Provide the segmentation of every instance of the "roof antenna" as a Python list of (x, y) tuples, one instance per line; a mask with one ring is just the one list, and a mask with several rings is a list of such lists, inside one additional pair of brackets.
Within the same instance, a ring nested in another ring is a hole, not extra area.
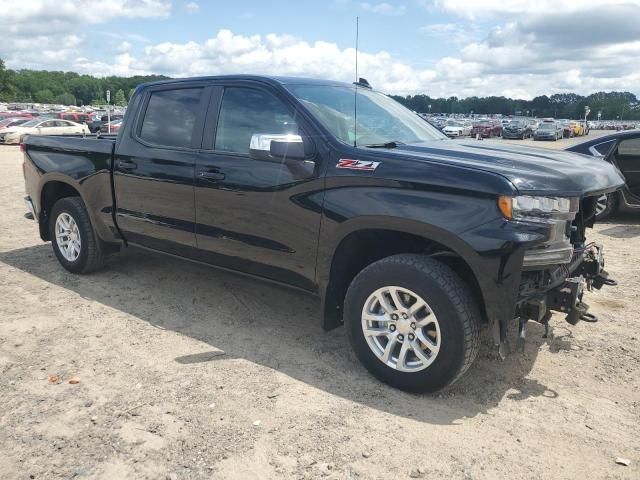
[(359, 18), (360, 17), (356, 16), (356, 28), (355, 51), (355, 74), (354, 105), (354, 147), (357, 147), (357, 91), (359, 79), (358, 76), (358, 50), (359, 28)]

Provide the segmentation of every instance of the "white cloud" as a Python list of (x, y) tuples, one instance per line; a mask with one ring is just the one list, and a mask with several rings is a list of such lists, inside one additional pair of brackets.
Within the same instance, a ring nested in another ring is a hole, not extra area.
[[(640, 0), (606, 2), (607, 8), (594, 8), (595, 0), (558, 4), (553, 11), (544, 9), (549, 1), (532, 2), (487, 0), (473, 4), (464, 2), (465, 9), (455, 0), (437, 0), (423, 3), (461, 15), (456, 21), (425, 26), (421, 30), (423, 40), (435, 37), (453, 47), (444, 57), (424, 60), (419, 66), (395, 57), (386, 51), (360, 51), (358, 74), (368, 79), (375, 88), (390, 93), (426, 93), (432, 96), (504, 95), (524, 98), (569, 91), (586, 94), (599, 90), (628, 90), (640, 95), (640, 70), (635, 59), (640, 58)], [(92, 0), (77, 4), (68, 0), (55, 2), (41, 1), (26, 2), (28, 13), (13, 13), (11, 22), (4, 14), (0, 19), (0, 28), (5, 34), (0, 44), (0, 55), (10, 68), (39, 68), (71, 70), (98, 75), (130, 75), (151, 73), (182, 76), (246, 73), (316, 77), (352, 82), (354, 78), (355, 51), (327, 41), (310, 42), (286, 34), (242, 35), (223, 29), (210, 38), (200, 41), (153, 43), (128, 31), (104, 31), (111, 56), (90, 59), (84, 50), (87, 40), (78, 27), (105, 21), (97, 14), (105, 4), (122, 7), (117, 15), (121, 17), (152, 16), (163, 18), (169, 14), (170, 3), (162, 0), (101, 0), (99, 9)], [(391, 4), (350, 2), (351, 6), (392, 15)], [(485, 16), (502, 14), (500, 23), (493, 22), (491, 28), (485, 26), (490, 20), (468, 21), (464, 15)], [(41, 31), (46, 8), (49, 16), (46, 35)], [(158, 7), (154, 12), (141, 7), (151, 5)], [(347, 3), (337, 0), (336, 8)], [(132, 49), (142, 43), (145, 49)]]
[(171, 8), (171, 2), (164, 0), (84, 0), (80, 2), (72, 0), (30, 0), (21, 3), (19, 8), (4, 8), (0, 21), (0, 25), (12, 32), (23, 30), (27, 24), (33, 24), (38, 21), (43, 22), (37, 26), (46, 25), (49, 30), (51, 25), (58, 26), (73, 24), (77, 25), (85, 23), (94, 24), (105, 23), (115, 18), (168, 18)]
[(194, 2), (188, 2), (185, 7), (186, 9), (189, 14), (193, 14), (197, 13), (200, 9), (200, 7), (198, 3)]
[[(584, 65), (570, 65), (558, 60), (555, 70), (541, 67), (530, 72), (529, 64), (540, 60), (525, 48), (489, 47), (483, 42), (468, 44), (458, 55), (441, 58), (427, 68), (418, 68), (393, 57), (387, 52), (359, 52), (359, 74), (369, 80), (375, 88), (388, 93), (427, 93), (433, 96), (503, 95), (530, 98), (537, 95), (566, 91), (590, 92), (601, 89), (625, 89), (636, 92), (640, 74), (626, 69), (614, 78), (607, 76), (598, 77), (585, 75)], [(353, 82), (355, 53), (353, 48), (342, 49), (333, 43), (319, 41), (312, 43), (287, 35), (239, 35), (227, 30), (220, 30), (216, 36), (202, 42), (171, 43), (167, 42), (147, 46), (138, 58), (126, 53), (118, 56), (111, 62), (91, 62), (86, 59), (71, 64), (70, 68), (84, 72), (101, 75), (124, 75), (159, 73), (177, 77), (242, 73), (301, 76), (333, 79), (348, 82)], [(630, 55), (640, 51), (640, 43), (623, 51)], [(607, 50), (604, 54), (617, 53), (619, 50)]]
[(123, 53), (127, 52), (132, 49), (132, 45), (131, 43), (127, 41), (123, 41), (118, 45), (116, 49), (119, 53)]
[(359, 3), (361, 8), (369, 12), (382, 15), (392, 16), (396, 16), (403, 15), (406, 11), (406, 7), (403, 5), (397, 5), (395, 6), (385, 2), (381, 3), (374, 4), (366, 2)]
[[(72, 0), (31, 0), (22, 2), (19, 8), (4, 8), (0, 17), (0, 31), (4, 32), (0, 45), (0, 55), (9, 67), (61, 69), (70, 67), (77, 58), (82, 58), (82, 53), (86, 38), (84, 34), (71, 32), (81, 32), (84, 26), (101, 24), (117, 18), (166, 18), (170, 15), (171, 2), (164, 0), (84, 0), (80, 2)], [(121, 53), (131, 48), (130, 43), (126, 41), (112, 47)], [(117, 37), (125, 38), (124, 34)]]
[(522, 16), (532, 14), (570, 13), (595, 8), (606, 8), (618, 5), (640, 5), (640, 0), (582, 0), (578, 1), (568, 0), (561, 1), (555, 0), (485, 0), (481, 1), (455, 0), (422, 0), (418, 2), (428, 7), (435, 7), (457, 15), (476, 18), (477, 17), (496, 16), (502, 18), (509, 16)]
[(447, 42), (458, 44), (468, 43), (480, 36), (479, 29), (474, 25), (465, 25), (458, 23), (436, 23), (426, 25), (420, 28), (419, 32), (428, 36)]

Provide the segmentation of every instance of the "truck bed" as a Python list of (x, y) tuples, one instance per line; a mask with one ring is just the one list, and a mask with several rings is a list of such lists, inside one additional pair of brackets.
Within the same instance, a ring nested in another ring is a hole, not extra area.
[(25, 152), (30, 161), (25, 163), (24, 169), (26, 192), (32, 201), (41, 229), (41, 237), (48, 240), (47, 221), (47, 196), (56, 195), (56, 189), (71, 187), (76, 190), (83, 200), (93, 223), (101, 238), (108, 240), (116, 240), (117, 230), (113, 217), (112, 163), (116, 137), (107, 138), (92, 136), (42, 136), (32, 135), (26, 137), (24, 141)]

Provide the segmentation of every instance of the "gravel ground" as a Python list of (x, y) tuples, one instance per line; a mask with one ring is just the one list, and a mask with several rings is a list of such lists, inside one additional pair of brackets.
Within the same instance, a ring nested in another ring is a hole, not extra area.
[[(16, 147), (0, 147), (0, 373), (0, 476), (4, 479), (78, 478), (113, 479), (289, 478), (604, 479), (640, 479), (640, 329), (638, 318), (640, 231), (637, 218), (625, 217), (597, 226), (590, 239), (606, 243), (608, 268), (621, 285), (587, 295), (600, 323), (571, 326), (555, 314), (550, 339), (542, 339), (542, 326), (531, 323), (524, 352), (515, 348), (505, 361), (499, 359), (485, 330), (478, 360), (458, 383), (438, 395), (411, 395), (384, 386), (369, 376), (350, 351), (342, 328), (326, 333), (320, 329), (316, 299), (255, 281), (170, 258), (130, 250), (112, 258), (106, 269), (88, 276), (72, 276), (58, 264), (49, 245), (40, 242), (35, 224), (23, 218), (21, 156)], [(616, 457), (628, 458), (630, 466), (616, 464)]]

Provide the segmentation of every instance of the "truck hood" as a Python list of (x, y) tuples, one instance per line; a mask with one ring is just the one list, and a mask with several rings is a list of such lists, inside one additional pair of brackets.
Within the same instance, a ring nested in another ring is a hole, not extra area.
[(507, 178), (521, 194), (557, 195), (562, 196), (586, 196), (615, 190), (624, 184), (624, 178), (616, 167), (602, 160), (564, 151), (497, 143), (486, 141), (467, 141), (436, 140), (427, 142), (399, 146), (385, 152), (387, 156), (400, 156), (416, 161), (446, 163), (500, 175)]

